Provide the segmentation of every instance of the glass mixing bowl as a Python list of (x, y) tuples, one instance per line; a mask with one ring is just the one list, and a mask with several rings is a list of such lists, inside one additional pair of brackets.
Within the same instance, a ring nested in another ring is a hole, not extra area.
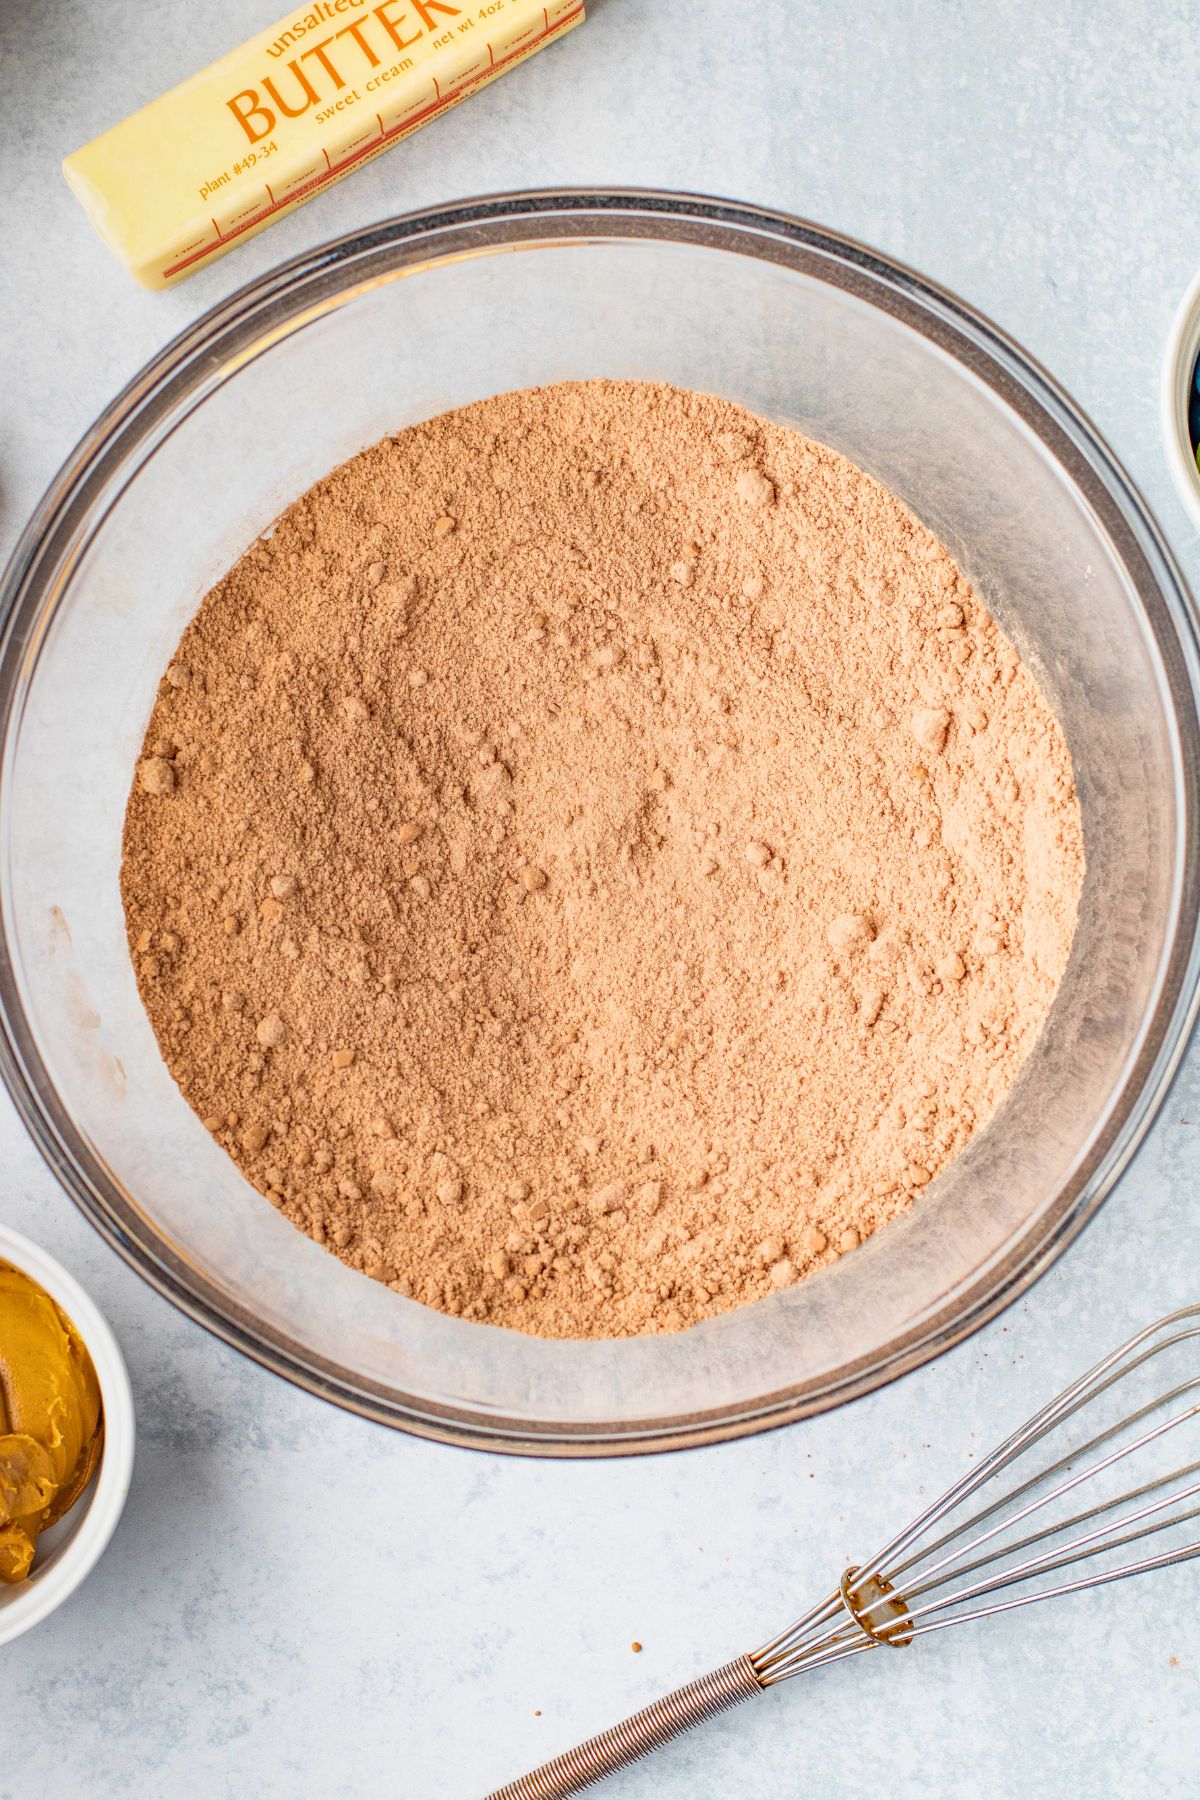
[[(801, 1417), (877, 1386), (957, 1341), (1025, 1289), (1097, 1209), (1161, 1101), (1185, 1042), (1197, 991), (1198, 660), (1195, 616), (1180, 576), (1132, 485), (1073, 405), (1016, 347), (959, 301), (859, 245), (788, 217), (721, 202), (656, 194), (590, 192), (503, 196), (396, 220), (306, 253), (233, 296), (173, 342), (115, 402), (72, 455), (29, 527), (6, 576), (0, 668), (3, 1076), (50, 1165), (101, 1233), (157, 1288), (228, 1341), (313, 1391), (387, 1423), (460, 1444), (574, 1456), (709, 1442)], [(893, 489), (949, 546), (1052, 697), (1073, 751), (1089, 865), (1073, 956), (1044, 1033), (1002, 1109), (905, 1218), (813, 1280), (677, 1335), (596, 1342), (541, 1341), (432, 1312), (347, 1269), (291, 1226), (246, 1183), (175, 1091), (140, 1005), (127, 953), (117, 881), (123, 807), (152, 697), (179, 636), (206, 590), (291, 499), (337, 463), (388, 432), (502, 389), (600, 375), (663, 380), (721, 394), (835, 447)]]

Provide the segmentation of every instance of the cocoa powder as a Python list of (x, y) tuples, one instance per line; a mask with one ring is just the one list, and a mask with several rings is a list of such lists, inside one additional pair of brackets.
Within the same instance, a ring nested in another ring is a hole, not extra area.
[(1068, 957), (1085, 859), (1068, 750), (1047, 702), (946, 551), (895, 498), (837, 454), (718, 399), (649, 384), (597, 382), (501, 396), (402, 432), (355, 457), (304, 495), (206, 597), (162, 683), (128, 806), (122, 882), (131, 948), (150, 1021), (180, 1090), (255, 1186), (314, 1239), (401, 1293), (462, 1316), (550, 1336), (607, 1336), (678, 1328), (783, 1287), (847, 1253), (911, 1204), (993, 1111), (1038, 1035)]

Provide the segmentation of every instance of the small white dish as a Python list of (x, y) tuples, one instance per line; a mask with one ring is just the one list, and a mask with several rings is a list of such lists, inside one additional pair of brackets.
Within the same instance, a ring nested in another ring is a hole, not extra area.
[(1193, 524), (1200, 530), (1200, 474), (1191, 445), (1189, 429), (1190, 394), (1200, 348), (1200, 276), (1199, 272), (1183, 296), (1172, 322), (1163, 359), (1160, 392), (1160, 413), (1167, 460), (1180, 498)]
[(135, 1428), (132, 1392), (124, 1360), (110, 1327), (82, 1287), (56, 1260), (21, 1234), (0, 1225), (0, 1260), (24, 1272), (53, 1298), (72, 1321), (89, 1351), (100, 1387), (104, 1420), (104, 1440), (100, 1462), (91, 1484), (67, 1514), (41, 1538), (33, 1568), (25, 1582), (0, 1585), (0, 1647), (42, 1622), (76, 1590), (93, 1568), (109, 1542), (125, 1504), (133, 1466)]

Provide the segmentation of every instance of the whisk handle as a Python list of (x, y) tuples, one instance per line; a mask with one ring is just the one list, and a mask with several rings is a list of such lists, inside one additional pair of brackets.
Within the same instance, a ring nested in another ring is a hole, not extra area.
[(762, 1691), (751, 1657), (747, 1654), (665, 1696), (616, 1725), (488, 1795), (486, 1800), (566, 1800), (666, 1744), (681, 1732)]

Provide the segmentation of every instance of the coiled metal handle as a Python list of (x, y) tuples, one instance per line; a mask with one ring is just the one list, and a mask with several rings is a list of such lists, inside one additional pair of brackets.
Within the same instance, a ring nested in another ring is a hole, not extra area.
[(762, 1691), (752, 1660), (747, 1654), (663, 1697), (618, 1724), (488, 1795), (486, 1800), (565, 1800), (663, 1746), (681, 1732)]

